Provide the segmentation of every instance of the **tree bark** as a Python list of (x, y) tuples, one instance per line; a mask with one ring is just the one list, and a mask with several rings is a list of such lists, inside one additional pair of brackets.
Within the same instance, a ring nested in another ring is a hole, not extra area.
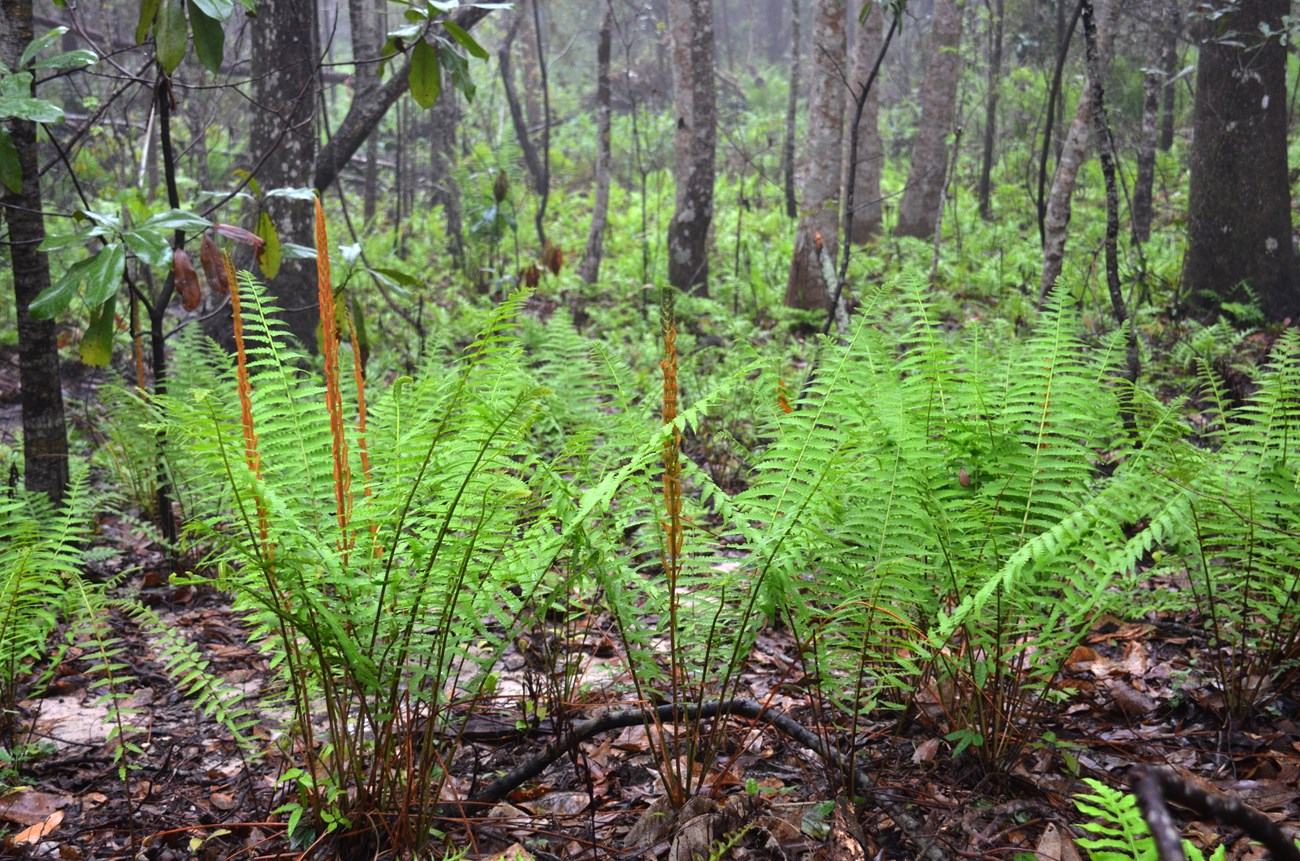
[[(856, 168), (853, 172), (853, 217), (849, 241), (862, 245), (881, 232), (882, 214), (880, 185), (884, 156), (879, 127), (879, 82), (877, 78), (868, 90), (860, 119), (857, 124)], [(852, 7), (856, 24), (850, 50), (850, 79), (852, 86), (847, 96), (846, 116), (852, 117), (856, 107), (856, 95), (870, 78), (882, 50), (883, 7), (869, 0), (855, 0)], [(844, 179), (848, 181), (852, 145), (846, 141)], [(873, 8), (864, 22), (860, 19), (861, 11), (869, 2)]]
[[(1191, 151), (1187, 249), (1183, 274), (1191, 303), (1202, 310), (1214, 310), (1221, 301), (1248, 301), (1250, 294), (1240, 286), (1246, 282), (1271, 321), (1300, 316), (1300, 293), (1291, 228), (1287, 154), (1286, 51), (1278, 38), (1290, 9), (1289, 0), (1219, 0), (1212, 11), (1200, 24), (1193, 138)], [(1262, 27), (1275, 35), (1264, 36)]]
[(991, 10), (989, 55), (987, 64), (985, 117), (980, 175), (977, 192), (980, 217), (986, 220), (990, 219), (991, 174), (994, 156), (1003, 46), (1005, 0), (996, 0)]
[(539, 152), (530, 135), (529, 126), (516, 87), (510, 54), (517, 35), (524, 21), (526, 10), (520, 10), (498, 51), (499, 66), (504, 90), (514, 129), (531, 179), (535, 190), (540, 195), (546, 187), (548, 179)]
[(791, 0), (791, 45), (789, 83), (784, 141), (782, 155), (783, 181), (787, 216), (792, 219), (798, 217), (798, 203), (795, 188), (795, 160), (797, 117), (802, 61), (801, 55), (800, 22), (801, 15), (800, 0)]
[(1147, 50), (1147, 64), (1143, 79), (1143, 103), (1138, 144), (1137, 163), (1132, 198), (1132, 236), (1134, 244), (1142, 244), (1148, 241), (1153, 217), (1153, 192), (1156, 156), (1159, 132), (1160, 97), (1163, 74), (1159, 66), (1163, 40), (1162, 15), (1156, 14), (1149, 23)]
[(713, 11), (711, 0), (668, 0), (668, 21), (672, 55), (672, 76), (676, 122), (674, 145), (674, 166), (676, 182), (675, 210), (667, 232), (669, 282), (677, 288), (707, 295), (709, 267), (708, 256), (708, 237), (712, 218), (716, 152), (716, 102)]
[(597, 54), (597, 156), (595, 170), (595, 203), (584, 256), (579, 268), (580, 277), (587, 283), (595, 283), (598, 279), (603, 250), (603, 239), (606, 228), (611, 182), (611, 89), (610, 74), (613, 20), (613, 8), (607, 8), (600, 27)]
[[(63, 499), (69, 479), (67, 436), (54, 320), (33, 320), (28, 310), (31, 301), (51, 284), (48, 256), (38, 248), (45, 238), (35, 124), (11, 119), (7, 125), (22, 171), (21, 191), (14, 193), (0, 185), (0, 208), (8, 225), (8, 240), (16, 304), (23, 433), (24, 483), (27, 490), (43, 493), (56, 503)], [(22, 52), (33, 38), (32, 0), (0, 0), (0, 58), (9, 69), (16, 69)]]
[[(252, 30), (252, 66), (254, 118), (251, 125), (250, 168), (259, 163), (255, 176), (263, 191), (304, 185), (316, 164), (317, 132), (315, 115), (318, 60), (316, 3), (299, 0), (262, 0), (257, 21)], [(281, 316), (291, 332), (308, 350), (316, 350), (315, 330), (319, 319), (315, 260), (285, 259), (269, 287), (281, 303)], [(314, 208), (312, 202), (273, 197), (263, 202), (282, 242), (314, 247)]]
[(431, 132), (430, 137), (430, 178), (433, 185), (433, 204), (443, 206), (447, 237), (448, 251), (457, 267), (463, 269), (465, 264), (465, 253), (461, 201), (461, 191), (453, 171), (457, 141), (457, 132), (460, 119), (460, 109), (457, 92), (443, 92), (430, 111)]
[(927, 49), (929, 60), (921, 95), (922, 111), (913, 147), (907, 183), (900, 206), (896, 235), (929, 238), (933, 232), (948, 162), (947, 139), (953, 128), (956, 94), (961, 68), (960, 46), (964, 9), (954, 0), (936, 0), (930, 41)]
[(1162, 114), (1159, 144), (1160, 151), (1167, 152), (1172, 146), (1175, 129), (1177, 94), (1176, 78), (1178, 74), (1178, 44), (1183, 22), (1183, 11), (1179, 0), (1166, 0), (1164, 7), (1165, 20), (1161, 56), (1161, 68), (1163, 72)]
[(845, 0), (815, 0), (810, 43), (813, 49), (807, 145), (800, 163), (800, 182), (803, 192), (801, 211), (785, 296), (786, 306), (807, 309), (823, 309), (829, 305), (830, 288), (824, 275), (823, 258), (835, 261), (839, 223), (840, 179), (839, 170), (827, 170), (826, 165), (842, 165), (842, 130), (844, 114), (845, 87), (841, 75), (847, 53)]

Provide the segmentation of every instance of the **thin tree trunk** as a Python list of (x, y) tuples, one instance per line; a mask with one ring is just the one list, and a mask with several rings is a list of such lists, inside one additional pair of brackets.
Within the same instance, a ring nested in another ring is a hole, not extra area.
[(990, 219), (991, 173), (993, 167), (1003, 47), (1004, 14), (1005, 0), (996, 0), (991, 11), (989, 56), (987, 64), (985, 118), (978, 196), (979, 213), (984, 220)]
[(921, 96), (922, 112), (913, 146), (907, 182), (900, 205), (896, 235), (929, 238), (933, 232), (948, 162), (947, 139), (953, 129), (957, 86), (960, 78), (961, 60), (959, 51), (963, 21), (963, 9), (953, 0), (935, 0), (932, 30), (927, 52), (929, 60)]
[(1158, 146), (1160, 151), (1167, 152), (1172, 146), (1175, 130), (1177, 93), (1176, 78), (1178, 74), (1178, 44), (1183, 22), (1183, 11), (1179, 0), (1166, 0), (1164, 7), (1165, 19), (1161, 52), (1161, 67), (1163, 75), (1162, 110), (1161, 128)]
[(465, 247), (461, 205), (461, 191), (453, 170), (454, 159), (457, 143), (457, 130), (460, 118), (459, 98), (454, 91), (443, 92), (430, 111), (431, 132), (430, 137), (430, 180), (433, 186), (433, 204), (443, 206), (449, 252), (457, 268), (463, 269), (465, 265)]
[(512, 46), (521, 24), (524, 12), (520, 11), (498, 51), (500, 71), (513, 126), (534, 188), (540, 194), (548, 182), (539, 152), (530, 135), (529, 128), (517, 91), (513, 73), (510, 54)]
[[(785, 296), (785, 304), (791, 308), (822, 309), (829, 306), (830, 290), (825, 271), (834, 272), (839, 224), (840, 184), (839, 171), (826, 171), (826, 165), (842, 165), (842, 137), (844, 117), (844, 85), (840, 77), (847, 51), (845, 26), (846, 10), (843, 0), (815, 0), (810, 43), (813, 47), (811, 91), (809, 101), (808, 143), (800, 163), (800, 181), (803, 191), (800, 216)], [(832, 266), (824, 267), (824, 259), (831, 261)]]
[(800, 0), (791, 0), (791, 28), (792, 32), (790, 62), (789, 85), (783, 151), (782, 156), (784, 192), (787, 216), (792, 219), (798, 218), (798, 203), (795, 188), (795, 151), (799, 94), (802, 63), (800, 37)]
[[(856, 140), (851, 134), (845, 148), (845, 190), (846, 206), (850, 199), (848, 191), (849, 174), (852, 173), (852, 218), (849, 240), (855, 244), (864, 244), (881, 231), (882, 213), (880, 185), (884, 156), (879, 127), (879, 85), (877, 80), (871, 80), (856, 128)], [(857, 108), (856, 102), (870, 79), (882, 52), (882, 7), (869, 0), (855, 0), (852, 7), (856, 24), (851, 49), (851, 86), (847, 101), (846, 114), (851, 117)], [(861, 11), (869, 2), (873, 8), (864, 22), (861, 18)], [(849, 169), (854, 160), (857, 167)]]
[(1162, 44), (1161, 16), (1154, 16), (1149, 23), (1148, 40), (1147, 67), (1144, 71), (1143, 86), (1143, 104), (1138, 144), (1137, 165), (1132, 197), (1132, 237), (1135, 244), (1145, 243), (1149, 239), (1153, 212), (1153, 192), (1159, 120), (1161, 85), (1163, 74), (1158, 65)]
[[(48, 257), (39, 247), (45, 238), (35, 124), (13, 119), (7, 124), (22, 172), (21, 190), (15, 193), (0, 185), (0, 203), (8, 228), (8, 243), (13, 276), (17, 321), (23, 434), (24, 484), (29, 491), (44, 493), (55, 502), (62, 501), (69, 479), (67, 432), (61, 386), (59, 357), (54, 320), (33, 320), (28, 310), (31, 301), (51, 284)], [(0, 58), (9, 69), (17, 68), (21, 53), (33, 39), (32, 6), (31, 0), (0, 0)]]
[(709, 267), (708, 254), (708, 234), (712, 222), (717, 132), (713, 10), (711, 0), (668, 0), (668, 20), (673, 62), (672, 74), (675, 113), (674, 170), (676, 181), (675, 210), (667, 231), (668, 270), (670, 284), (678, 288), (707, 296)]
[(540, 39), (540, 31), (535, 27), (534, 16), (540, 0), (524, 0), (516, 4), (516, 10), (522, 22), (522, 32), (520, 42), (520, 68), (523, 90), (523, 108), (530, 134), (541, 128), (543, 121), (543, 107), (541, 101), (542, 85), (541, 60), (539, 51)]
[[(1061, 271), (1072, 211), (1072, 197), (1081, 165), (1086, 160), (1092, 116), (1092, 89), (1090, 81), (1086, 81), (1063, 145), (1047, 202), (1047, 212), (1044, 224), (1044, 258), (1039, 301), (1044, 301), (1055, 285)], [(1095, 16), (1097, 35), (1098, 67), (1104, 69), (1108, 61), (1118, 3), (1113, 0), (1101, 4), (1101, 14)]]
[(584, 256), (579, 268), (580, 277), (587, 283), (595, 283), (598, 279), (603, 250), (603, 239), (606, 228), (611, 182), (611, 93), (610, 72), (613, 20), (613, 8), (607, 8), (599, 33), (597, 56), (597, 157), (595, 171), (596, 186), (594, 208)]

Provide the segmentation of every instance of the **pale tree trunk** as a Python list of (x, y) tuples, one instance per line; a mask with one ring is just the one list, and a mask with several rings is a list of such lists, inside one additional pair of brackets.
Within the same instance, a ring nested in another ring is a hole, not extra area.
[(599, 33), (597, 56), (597, 156), (595, 170), (596, 186), (594, 208), (584, 256), (579, 268), (580, 277), (587, 283), (595, 283), (598, 279), (603, 250), (603, 239), (606, 228), (611, 182), (611, 93), (610, 70), (613, 22), (613, 8), (607, 8)]
[(1132, 195), (1132, 237), (1135, 244), (1148, 242), (1153, 216), (1153, 191), (1159, 127), (1160, 97), (1163, 74), (1159, 66), (1163, 37), (1163, 1), (1158, 0), (1151, 4), (1146, 61), (1143, 82), (1143, 103), (1138, 144), (1136, 175)]
[(994, 156), (1001, 70), (1002, 61), (1005, 0), (996, 0), (991, 9), (989, 55), (987, 67), (985, 117), (980, 175), (977, 194), (980, 217), (986, 220), (991, 218), (990, 200), (991, 194), (991, 178)]
[(816, 0), (813, 7), (811, 38), (811, 88), (809, 98), (808, 142), (800, 162), (800, 183), (803, 191), (800, 216), (785, 296), (786, 306), (807, 309), (828, 308), (830, 287), (824, 275), (823, 258), (835, 261), (839, 220), (840, 171), (827, 169), (827, 165), (841, 165), (845, 90), (842, 71), (847, 54), (846, 33), (846, 9), (844, 0)]
[[(316, 45), (317, 11), (315, 2), (307, 0), (261, 0), (256, 25), (252, 27), (252, 117), (249, 162), (263, 191), (308, 185), (316, 166), (317, 134), (315, 110), (317, 99), (318, 50)], [(284, 259), (277, 276), (269, 286), (282, 308), (281, 316), (291, 331), (309, 350), (316, 350), (315, 330), (319, 319), (315, 260)], [(264, 203), (282, 242), (314, 247), (314, 211), (312, 202), (273, 197)]]
[[(51, 285), (47, 253), (37, 250), (45, 238), (35, 125), (29, 121), (9, 120), (7, 125), (22, 171), (21, 189), (16, 194), (0, 184), (0, 208), (8, 225), (7, 243), (12, 269), (17, 320), (23, 435), (24, 483), (27, 490), (43, 493), (57, 503), (64, 497), (69, 479), (67, 435), (60, 376), (59, 357), (54, 320), (34, 320), (27, 309), (36, 296)], [(32, 0), (0, 0), (0, 60), (10, 69), (17, 68), (21, 53), (33, 39)]]
[(520, 67), (523, 90), (523, 101), (524, 113), (529, 131), (540, 129), (544, 120), (541, 99), (542, 88), (541, 81), (541, 66), (538, 48), (540, 42), (535, 24), (533, 7), (541, 0), (522, 0), (514, 6), (521, 17), (523, 31), (520, 35)]
[[(882, 220), (880, 184), (884, 156), (879, 127), (879, 78), (871, 83), (857, 127), (856, 169), (853, 173), (853, 214), (850, 241), (862, 245), (880, 233)], [(850, 79), (853, 85), (847, 96), (846, 116), (852, 117), (856, 108), (855, 98), (870, 77), (879, 57), (883, 44), (882, 32), (883, 8), (871, 0), (854, 0), (852, 7), (856, 24), (850, 48)], [(844, 180), (848, 181), (852, 144), (847, 140), (852, 137), (846, 134)], [(869, 3), (873, 7), (864, 23), (860, 21), (861, 10)]]
[(791, 0), (791, 45), (789, 83), (784, 141), (782, 155), (783, 183), (787, 216), (792, 219), (798, 217), (798, 205), (795, 187), (795, 150), (797, 118), (802, 61), (800, 38), (800, 21), (801, 17), (800, 0)]
[(711, 0), (668, 0), (668, 19), (672, 56), (672, 75), (675, 113), (674, 168), (676, 183), (676, 205), (667, 236), (669, 282), (676, 287), (706, 295), (708, 278), (708, 236), (712, 218), (716, 152), (716, 122), (713, 13)]
[(948, 137), (953, 129), (957, 87), (961, 70), (960, 48), (964, 9), (954, 0), (935, 0), (931, 36), (926, 49), (929, 59), (921, 95), (921, 116), (913, 145), (907, 184), (900, 204), (898, 223), (895, 231), (896, 235), (928, 238), (933, 234), (948, 164)]
[[(1086, 81), (1080, 94), (1075, 113), (1064, 140), (1048, 197), (1044, 228), (1043, 268), (1040, 283), (1040, 304), (1054, 287), (1061, 272), (1072, 209), (1072, 197), (1079, 170), (1088, 155), (1089, 138), (1092, 121), (1092, 98), (1090, 81)], [(1097, 3), (1097, 25), (1099, 62), (1104, 70), (1109, 60), (1118, 3), (1113, 0)]]
[[(1191, 304), (1206, 311), (1216, 310), (1221, 302), (1257, 299), (1269, 321), (1300, 318), (1300, 287), (1292, 238), (1287, 153), (1286, 51), (1276, 34), (1283, 31), (1290, 8), (1289, 0), (1220, 0), (1208, 10), (1214, 14), (1214, 29), (1201, 21), (1190, 167), (1187, 250), (1184, 265), (1184, 281)], [(1244, 281), (1251, 292), (1240, 289)]]

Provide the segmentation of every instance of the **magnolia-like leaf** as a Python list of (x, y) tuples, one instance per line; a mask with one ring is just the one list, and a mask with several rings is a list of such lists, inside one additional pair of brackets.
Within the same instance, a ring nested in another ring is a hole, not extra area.
[(415, 44), (411, 52), (409, 82), (411, 94), (417, 103), (423, 108), (430, 108), (437, 100), (441, 85), (441, 75), (437, 48), (422, 40)]
[(62, 53), (37, 61), (32, 65), (31, 69), (49, 69), (63, 71), (87, 67), (98, 62), (98, 55), (87, 49), (77, 49), (72, 51)]
[(257, 249), (263, 245), (264, 241), (254, 233), (234, 225), (222, 223), (213, 224), (213, 229), (215, 233), (238, 243), (250, 245)]
[(281, 259), (305, 259), (314, 260), (316, 257), (316, 249), (311, 247), (299, 244), (286, 242), (281, 244), (280, 249)]
[(262, 244), (256, 248), (256, 258), (264, 274), (268, 280), (274, 279), (279, 272), (281, 261), (280, 241), (275, 227), (268, 214), (264, 210), (258, 217), (255, 232)]
[(4, 127), (0, 125), (0, 183), (15, 195), (22, 191), (22, 170), (19, 155), (8, 132)]
[(102, 304), (115, 294), (123, 278), (125, 267), (125, 249), (120, 243), (109, 243), (91, 260), (95, 263), (86, 272), (86, 303), (91, 306), (97, 306)]
[(86, 297), (87, 304), (94, 306), (102, 305), (110, 295), (114, 295), (123, 275), (125, 260), (125, 249), (116, 243), (110, 243), (93, 256), (77, 261), (71, 265), (58, 282), (40, 293), (29, 306), (29, 311), (34, 319), (47, 319), (52, 318), (66, 309), (83, 281), (88, 282)]
[(202, 238), (200, 250), (200, 262), (211, 292), (218, 295), (227, 295), (229, 291), (228, 275), (216, 244), (209, 235), (205, 233)]
[(474, 57), (483, 60), (489, 60), (489, 54), (468, 32), (454, 22), (447, 20), (442, 23), (447, 32)]
[(59, 106), (47, 100), (23, 96), (5, 96), (0, 98), (0, 119), (7, 118), (13, 118), (40, 123), (51, 123), (63, 121), (64, 113)]
[(234, 7), (232, 0), (191, 0), (192, 6), (197, 6), (202, 13), (215, 21), (222, 22), (229, 20), (233, 13)]
[(152, 216), (140, 226), (160, 230), (180, 230), (195, 232), (203, 230), (211, 226), (211, 222), (192, 212), (178, 209), (172, 209)]
[(196, 54), (200, 62), (205, 68), (214, 73), (219, 72), (223, 58), (225, 33), (220, 20), (204, 12), (197, 0), (190, 0), (189, 14)]
[(196, 272), (187, 252), (178, 248), (173, 253), (173, 272), (175, 288), (182, 298), (182, 305), (185, 310), (191, 311), (199, 306), (201, 299), (201, 290)]
[(161, 0), (140, 0), (140, 13), (135, 32), (135, 41), (137, 45), (142, 44), (147, 36), (151, 27), (156, 19)]
[(34, 57), (51, 44), (68, 32), (69, 28), (65, 26), (60, 26), (52, 29), (32, 40), (21, 53), (17, 66), (19, 69), (26, 68)]
[(171, 248), (165, 235), (160, 231), (155, 229), (142, 227), (123, 233), (123, 240), (127, 248), (131, 251), (143, 262), (150, 266), (165, 266), (171, 259)]
[(82, 338), (79, 350), (81, 360), (84, 364), (94, 367), (106, 367), (111, 359), (114, 332), (116, 293), (92, 310), (90, 322)]
[(183, 59), (186, 52), (188, 39), (188, 30), (185, 13), (185, 0), (162, 0), (154, 30), (155, 34), (156, 56), (165, 73), (171, 75)]

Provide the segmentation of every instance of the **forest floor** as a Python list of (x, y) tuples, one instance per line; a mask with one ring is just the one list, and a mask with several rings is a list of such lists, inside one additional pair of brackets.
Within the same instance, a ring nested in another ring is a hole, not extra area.
[[(920, 690), (910, 719), (887, 713), (857, 728), (856, 759), (876, 784), (872, 794), (908, 808), (945, 858), (1011, 859), (1020, 851), (1061, 861), (1089, 856), (1074, 845), (1072, 827), (1088, 819), (1071, 802), (1086, 776), (1123, 788), (1127, 768), (1140, 762), (1163, 763), (1197, 786), (1237, 797), (1286, 827), (1300, 826), (1300, 690), (1277, 691), (1256, 718), (1230, 724), (1207, 660), (1201, 629), (1186, 618), (1127, 620), (1103, 616), (1071, 657), (1058, 687), (1075, 691), (1030, 726), (1004, 774), (993, 780), (969, 752), (953, 759), (938, 690)], [(102, 692), (74, 653), (64, 660), (48, 690), (19, 706), (30, 755), (19, 773), (0, 774), (15, 789), (0, 797), (4, 857), (67, 859), (237, 859), (301, 857), (284, 842), (277, 778), (290, 765), (275, 742), (286, 714), (269, 710), (256, 732), (268, 752), (251, 762), (216, 724), (200, 716), (163, 671), (161, 654), (128, 617), (112, 620), (126, 647), (119, 686), (130, 708), (128, 738), (139, 747), (124, 780), (112, 755), (114, 730)], [(627, 727), (592, 737), (469, 825), (447, 821), (448, 842), (478, 859), (689, 859), (749, 825), (729, 853), (735, 859), (896, 859), (920, 857), (920, 850), (878, 806), (866, 803), (857, 811), (835, 802), (839, 780), (811, 751), (761, 721), (728, 717), (721, 764), (705, 779), (713, 796), (674, 821), (659, 815), (663, 791), (643, 726)], [(247, 693), (251, 703), (270, 701), (270, 669), (223, 595), (205, 587), (172, 585), (164, 553), (143, 530), (114, 515), (100, 520), (97, 540), (108, 546), (87, 576), (102, 578), (129, 572), (117, 587), (124, 597), (138, 599), (199, 644), (213, 672)], [(521, 637), (504, 661), (498, 699), (479, 705), (453, 768), (449, 791), (466, 796), (552, 741), (554, 721), (522, 722), (526, 686), (536, 684), (528, 637)], [(826, 725), (805, 677), (793, 671), (793, 644), (784, 630), (765, 629), (743, 671), (738, 692), (846, 746), (846, 728)], [(1202, 847), (1224, 845), (1231, 860), (1266, 857), (1240, 832), (1181, 812), (1187, 835)], [(615, 661), (575, 643), (590, 673)], [(602, 704), (589, 702), (576, 715), (586, 718)]]

